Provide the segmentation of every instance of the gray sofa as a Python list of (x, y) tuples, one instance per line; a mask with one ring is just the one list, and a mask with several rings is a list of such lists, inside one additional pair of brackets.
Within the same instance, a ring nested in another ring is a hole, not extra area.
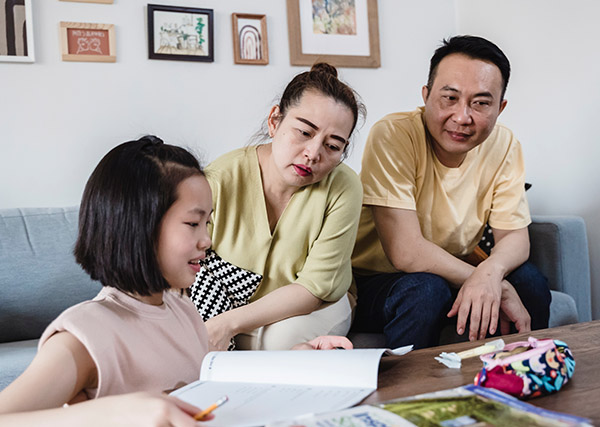
[[(57, 208), (0, 209), (0, 391), (25, 369), (35, 354), (37, 341), (46, 326), (66, 308), (96, 295), (102, 285), (91, 280), (75, 262), (72, 251), (77, 232), (78, 207)], [(578, 217), (535, 217), (530, 229), (532, 244), (531, 259), (547, 276), (554, 291), (551, 312), (551, 326), (591, 320), (589, 262), (587, 241), (584, 222)], [(359, 334), (351, 337), (356, 347), (383, 346), (382, 334)]]

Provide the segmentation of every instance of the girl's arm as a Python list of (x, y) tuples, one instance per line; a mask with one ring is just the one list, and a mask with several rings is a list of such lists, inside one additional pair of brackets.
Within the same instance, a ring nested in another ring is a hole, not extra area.
[(48, 339), (24, 373), (0, 393), (0, 414), (13, 413), (60, 407), (65, 403), (69, 402), (85, 388), (92, 388), (97, 386), (97, 371), (95, 363), (82, 343), (69, 332), (59, 332)]
[[(192, 416), (201, 410), (174, 397), (143, 392), (123, 395), (106, 397), (77, 404), (64, 408), (57, 408), (24, 413), (0, 415), (0, 425), (18, 425), (24, 427), (41, 425), (63, 427), (85, 425), (89, 427), (99, 426), (142, 426), (167, 425), (179, 427), (192, 427), (198, 425)], [(208, 419), (215, 418), (211, 413)]]
[(249, 304), (220, 314), (206, 321), (206, 326), (208, 330), (210, 343), (213, 348), (219, 350), (225, 350), (231, 338), (239, 333), (251, 331), (259, 327), (273, 323), (291, 317), (311, 313), (321, 305), (322, 301), (313, 295), (303, 286), (295, 282), (277, 289), (256, 301)]

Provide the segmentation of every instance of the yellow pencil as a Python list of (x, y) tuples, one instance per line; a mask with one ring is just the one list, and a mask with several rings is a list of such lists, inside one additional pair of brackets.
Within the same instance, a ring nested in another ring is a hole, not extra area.
[(216, 401), (216, 402), (205, 409), (196, 414), (194, 417), (195, 420), (199, 421), (203, 420), (206, 416), (219, 407), (228, 401), (228, 396), (225, 395)]

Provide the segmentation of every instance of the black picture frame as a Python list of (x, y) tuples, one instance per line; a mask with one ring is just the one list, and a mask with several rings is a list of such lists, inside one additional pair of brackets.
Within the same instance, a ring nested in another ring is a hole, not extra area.
[(214, 62), (214, 44), (213, 9), (209, 9), (148, 4), (147, 8), (148, 18), (148, 39), (149, 59), (209, 62)]

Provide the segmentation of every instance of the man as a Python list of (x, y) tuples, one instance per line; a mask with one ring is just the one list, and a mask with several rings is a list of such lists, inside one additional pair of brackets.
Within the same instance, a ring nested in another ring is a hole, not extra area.
[[(389, 347), (414, 344), (417, 349), (438, 344), (440, 330), (450, 317), (456, 316), (456, 332), (461, 335), (468, 331), (469, 340), (482, 339), (488, 334), (508, 333), (512, 325), (521, 332), (548, 326), (550, 295), (546, 280), (533, 265), (527, 262), (529, 255), (528, 225), (531, 221), (524, 190), (524, 165), (520, 145), (510, 130), (495, 122), (508, 103), (504, 97), (510, 74), (510, 64), (503, 52), (494, 44), (480, 37), (457, 36), (443, 42), (431, 59), (428, 82), (421, 90), (425, 106), (412, 112), (390, 114), (375, 124), (371, 130), (364, 150), (361, 177), (364, 189), (363, 205), (357, 240), (352, 259), (358, 293), (358, 303), (353, 331), (384, 332)], [(487, 222), (492, 228), (495, 245), (489, 257), (477, 264), (474, 253)]]

